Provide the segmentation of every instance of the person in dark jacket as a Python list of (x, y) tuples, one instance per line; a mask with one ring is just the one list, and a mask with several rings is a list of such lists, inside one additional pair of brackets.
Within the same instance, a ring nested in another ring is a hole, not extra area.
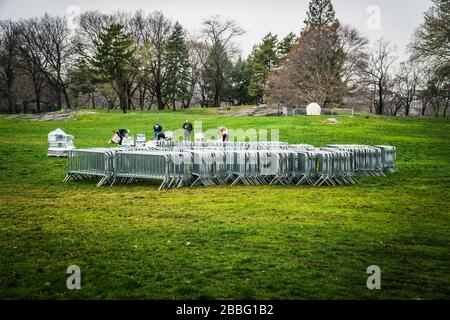
[(118, 130), (114, 130), (112, 131), (114, 135), (113, 136), (109, 142), (110, 144), (113, 143), (121, 145), (122, 143), (123, 138), (124, 138), (128, 136), (128, 130), (124, 129), (120, 129)]
[(156, 123), (153, 128), (154, 132), (154, 140), (158, 140), (158, 134), (162, 132), (163, 132), (163, 130), (162, 126), (161, 126), (159, 121), (157, 122)]
[(190, 136), (193, 129), (193, 127), (191, 123), (187, 120), (186, 120), (182, 127), (184, 130), (184, 140), (186, 141), (190, 141)]
[(159, 132), (157, 135), (157, 140), (165, 140), (166, 136), (165, 136), (164, 132)]

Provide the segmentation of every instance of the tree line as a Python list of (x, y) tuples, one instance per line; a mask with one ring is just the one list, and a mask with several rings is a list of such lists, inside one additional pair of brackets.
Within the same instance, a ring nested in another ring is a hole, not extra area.
[(448, 111), (450, 94), (450, 6), (447, 0), (433, 0), (433, 5), (425, 15), (425, 21), (416, 31), (408, 49), (410, 56), (406, 61), (398, 61), (395, 55), (395, 47), (383, 37), (371, 45), (357, 30), (348, 25), (344, 25), (336, 18), (334, 9), (330, 0), (312, 0), (300, 36), (282, 63), (270, 74), (266, 91), (268, 100), (274, 103), (291, 106), (304, 106), (313, 101), (318, 102), (321, 106), (330, 107), (368, 106), (370, 112), (382, 115), (410, 115), (414, 106), (421, 115), (446, 116)]
[(317, 102), (325, 108), (346, 107), (360, 104), (379, 114), (410, 114), (413, 105), (419, 101), (422, 115), (446, 116), (449, 102), (450, 16), (448, 2), (444, 0), (433, 0), (433, 6), (425, 15), (425, 21), (416, 32), (410, 46), (411, 55), (408, 61), (397, 63), (393, 46), (383, 38), (371, 45), (356, 29), (337, 20), (331, 0), (311, 0), (304, 25), (298, 35), (291, 33), (282, 39), (270, 32), (255, 46), (248, 57), (241, 57), (234, 41), (245, 32), (235, 21), (214, 16), (202, 21), (201, 29), (193, 36), (180, 25), (157, 11), (147, 14), (141, 10), (133, 13), (120, 12), (109, 14), (93, 11), (84, 12), (78, 18), (76, 30), (71, 30), (65, 17), (45, 15), (38, 18), (0, 21), (0, 106), (6, 112), (36, 112), (83, 107), (129, 110), (168, 109), (174, 110), (192, 107), (219, 107), (224, 104), (272, 104), (302, 108), (311, 102)]

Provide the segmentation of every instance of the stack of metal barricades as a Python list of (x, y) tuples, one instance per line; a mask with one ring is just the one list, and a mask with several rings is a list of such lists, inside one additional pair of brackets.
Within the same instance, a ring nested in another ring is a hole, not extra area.
[(206, 186), (230, 184), (259, 185), (301, 185), (305, 184), (319, 186), (327, 185), (356, 184), (358, 176), (384, 176), (388, 173), (398, 173), (396, 165), (396, 148), (392, 146), (334, 145), (318, 148), (311, 145), (264, 142), (212, 142), (196, 141), (192, 142), (162, 141), (153, 147), (134, 147), (79, 149), (71, 150), (68, 156), (68, 172), (64, 181), (90, 180), (97, 179), (97, 186), (130, 183), (138, 181), (157, 180), (161, 181), (160, 189), (194, 186)]

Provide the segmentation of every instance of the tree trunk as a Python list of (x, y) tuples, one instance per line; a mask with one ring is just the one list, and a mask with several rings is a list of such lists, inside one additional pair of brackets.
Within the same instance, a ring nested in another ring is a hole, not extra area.
[(119, 105), (124, 114), (127, 112), (128, 107), (127, 103), (128, 101), (127, 97), (126, 92), (123, 87), (123, 86), (118, 85), (117, 95), (119, 99)]
[(397, 115), (399, 108), (398, 109), (395, 105), (393, 111), (391, 107), (391, 113), (393, 116), (397, 116)]
[(62, 98), (61, 89), (58, 85), (56, 90), (57, 98), (57, 106), (58, 110), (61, 110), (62, 108)]
[(378, 106), (378, 113), (379, 115), (383, 115), (384, 108), (383, 93), (382, 83), (380, 82), (378, 85), (378, 99), (379, 97)]
[(427, 99), (423, 99), (422, 104), (421, 115), (424, 116), (425, 116), (425, 114), (427, 106), (427, 101), (428, 103)]
[(16, 108), (15, 107), (15, 101), (12, 88), (13, 86), (13, 79), (11, 78), (12, 79), (8, 79), (7, 84), (8, 102), (8, 109), (9, 113), (14, 113)]
[(23, 100), (22, 103), (22, 110), (24, 114), (27, 114), (28, 112), (28, 102), (25, 100)]
[(214, 101), (214, 107), (220, 107), (220, 96), (219, 98), (220, 92), (220, 87), (218, 83), (215, 84)]
[(40, 101), (41, 103), (40, 99), (41, 93), (40, 88), (35, 88), (36, 107), (36, 113), (40, 113), (41, 112)]
[(135, 110), (135, 107), (131, 98), (128, 94), (127, 96), (127, 100), (128, 110)]
[(139, 88), (139, 104), (141, 111), (144, 111), (145, 95), (146, 91), (146, 87), (140, 85)]
[(434, 115), (435, 117), (439, 117), (440, 107), (440, 103), (439, 99), (435, 98), (435, 100), (433, 104), (434, 111)]
[(201, 93), (201, 108), (204, 108), (206, 104), (206, 97), (205, 92), (202, 88)]
[(155, 94), (157, 102), (158, 110), (162, 110), (165, 108), (165, 104), (163, 100), (162, 94), (162, 90), (161, 85), (158, 81), (155, 86)]
[(95, 97), (94, 93), (91, 93), (90, 95), (92, 107), (94, 109), (96, 108), (95, 101)]
[(79, 99), (79, 93), (77, 92), (74, 99), (75, 101), (75, 109), (78, 109)]
[(130, 84), (126, 84), (125, 87), (126, 98), (127, 108), (129, 110), (135, 110), (135, 108), (132, 101), (132, 97), (131, 86)]
[(189, 108), (192, 101), (192, 99), (194, 92), (195, 87), (195, 83), (191, 85), (188, 96), (184, 105), (184, 108)]
[(408, 116), (410, 115), (411, 107), (411, 106), (413, 102), (414, 97), (414, 93), (409, 93), (408, 91), (408, 95), (406, 99), (405, 106), (405, 115)]
[(64, 98), (66, 102), (66, 108), (70, 109), (71, 107), (70, 101), (67, 91), (67, 90), (63, 85), (62, 89), (62, 93), (63, 91)]
[(127, 102), (125, 96), (124, 98), (122, 94), (119, 96), (119, 100), (120, 106), (124, 114), (126, 114), (128, 108), (127, 107)]
[(447, 111), (449, 106), (449, 97), (447, 97), (446, 104), (443, 114), (443, 116), (445, 119), (447, 115)]
[(10, 59), (8, 66), (5, 66), (6, 80), (6, 90), (8, 105), (8, 113), (13, 114), (11, 113), (15, 113), (15, 101), (13, 93), (13, 87), (15, 75), (13, 69), (11, 62), (11, 58)]
[(376, 98), (376, 92), (375, 88), (376, 88), (374, 84), (373, 89), (370, 95), (370, 101), (371, 99), (369, 106), (369, 112), (372, 113), (373, 113), (373, 108), (375, 107), (376, 101), (375, 96)]
[(14, 98), (11, 91), (12, 91), (11, 88), (8, 88), (8, 113), (12, 114), (13, 113), (15, 112), (15, 105)]

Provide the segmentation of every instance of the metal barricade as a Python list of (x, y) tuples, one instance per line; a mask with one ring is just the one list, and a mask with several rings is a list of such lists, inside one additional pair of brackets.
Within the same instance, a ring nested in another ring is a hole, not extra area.
[(256, 142), (225, 142), (209, 141), (205, 142), (175, 141), (162, 141), (155, 147), (133, 148), (113, 148), (75, 149), (70, 152), (68, 158), (68, 171), (64, 181), (100, 178), (98, 186), (117, 183), (129, 183), (142, 180), (163, 180), (159, 189), (201, 185), (206, 186), (229, 184), (234, 185), (241, 183), (247, 185), (274, 184), (298, 185), (307, 184), (318, 186), (327, 185), (334, 186), (340, 184), (355, 184), (357, 176), (383, 176), (387, 173), (399, 172), (396, 166), (396, 148), (392, 146), (332, 145), (319, 149), (311, 145), (299, 144)]
[(388, 173), (395, 173), (399, 172), (399, 171), (396, 165), (396, 148), (393, 146), (387, 146), (379, 145), (374, 147), (381, 150), (382, 166), (382, 168), (383, 172)]
[(101, 178), (97, 185), (101, 186), (113, 176), (114, 172), (113, 160), (115, 154), (121, 149), (115, 149), (98, 148), (94, 149), (76, 149), (69, 152), (67, 160), (68, 162), (68, 170), (64, 182), (96, 178)]

